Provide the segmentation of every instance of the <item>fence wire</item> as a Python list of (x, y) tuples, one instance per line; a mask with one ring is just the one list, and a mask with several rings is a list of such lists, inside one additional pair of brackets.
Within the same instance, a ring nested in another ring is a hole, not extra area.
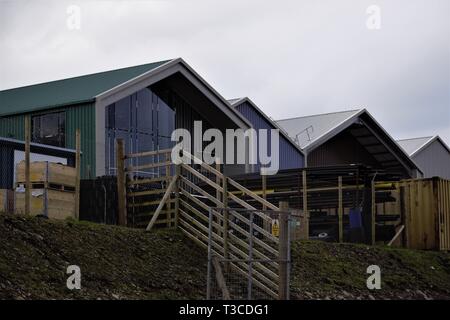
[[(210, 225), (208, 253), (208, 263), (207, 298), (214, 300), (260, 300), (275, 299), (279, 297), (279, 291), (283, 289), (280, 285), (280, 268), (285, 268), (285, 286), (289, 281), (290, 257), (290, 232), (287, 232), (287, 237), (285, 245), (280, 247), (280, 240), (277, 233), (278, 232), (280, 216), (284, 215), (289, 221), (291, 212), (238, 209), (225, 209), (217, 208), (210, 211), (216, 210), (224, 214), (228, 212), (228, 254), (223, 250), (217, 249), (217, 244), (215, 240), (214, 229), (210, 226), (214, 223), (218, 223), (220, 219), (216, 219), (214, 215), (210, 213)], [(285, 254), (280, 256), (280, 248), (284, 248)], [(289, 291), (288, 286), (283, 290)]]

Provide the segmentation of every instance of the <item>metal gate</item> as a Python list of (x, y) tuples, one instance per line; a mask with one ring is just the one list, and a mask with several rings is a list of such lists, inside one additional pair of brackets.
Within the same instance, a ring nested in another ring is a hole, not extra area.
[(210, 208), (209, 215), (208, 253), (207, 286), (207, 299), (237, 300), (242, 299), (248, 300), (259, 299), (289, 299), (289, 280), (291, 259), (290, 254), (290, 240), (289, 223), (292, 214), (288, 211), (257, 210), (226, 208)]

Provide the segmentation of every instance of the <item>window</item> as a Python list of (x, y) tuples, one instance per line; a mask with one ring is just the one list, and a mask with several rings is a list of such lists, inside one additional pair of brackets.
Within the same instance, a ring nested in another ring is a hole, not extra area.
[(58, 113), (53, 113), (36, 116), (32, 117), (32, 141), (38, 143), (60, 147), (65, 147), (65, 112), (60, 112)]
[[(154, 93), (149, 88), (145, 88), (122, 99), (106, 107), (106, 167), (106, 171), (114, 175), (115, 161), (115, 140), (119, 138), (124, 139), (125, 143), (125, 153), (132, 153), (169, 148), (174, 144), (170, 139), (171, 134), (175, 127), (175, 111), (166, 104)], [(139, 162), (148, 163), (149, 158), (133, 159), (133, 165), (139, 165)]]

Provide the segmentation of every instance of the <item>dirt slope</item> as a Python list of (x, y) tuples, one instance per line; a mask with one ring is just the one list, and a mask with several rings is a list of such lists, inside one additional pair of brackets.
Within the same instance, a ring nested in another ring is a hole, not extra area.
[[(205, 298), (206, 274), (206, 253), (176, 231), (170, 230), (148, 233), (138, 230), (80, 222), (58, 222), (37, 218), (15, 217), (0, 215), (0, 299), (201, 299)], [(450, 255), (446, 253), (428, 252), (345, 244), (341, 245), (310, 241), (293, 243), (292, 254), (291, 297), (295, 299), (423, 299), (450, 298)], [(370, 291), (366, 288), (366, 267), (375, 263), (381, 267), (382, 290)], [(68, 265), (80, 265), (82, 276), (82, 291), (66, 289), (66, 269)]]
[[(167, 231), (148, 233), (138, 230), (87, 223), (60, 222), (45, 220), (41, 218), (5, 217), (0, 215), (0, 299), (52, 299), (56, 298), (75, 299), (175, 299), (186, 298), (199, 299), (205, 296), (206, 255), (177, 232)], [(82, 290), (69, 291), (66, 286), (66, 270), (68, 265), (77, 265), (81, 268), (82, 280)]]
[[(291, 289), (293, 298), (306, 299), (450, 299), (450, 253), (410, 250), (381, 246), (372, 246), (349, 244), (339, 244), (310, 241), (293, 243), (292, 252), (293, 263)], [(379, 265), (381, 272), (381, 290), (367, 290), (366, 280), (370, 275), (366, 270), (369, 265)]]

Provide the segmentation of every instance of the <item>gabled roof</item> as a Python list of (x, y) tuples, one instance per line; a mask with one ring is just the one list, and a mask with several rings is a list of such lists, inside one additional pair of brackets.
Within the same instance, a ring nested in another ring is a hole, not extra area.
[(441, 143), (446, 150), (450, 153), (450, 147), (437, 135), (433, 136), (413, 138), (407, 139), (397, 140), (398, 144), (412, 157), (418, 154), (435, 141), (437, 141)]
[(96, 106), (106, 106), (136, 91), (176, 74), (180, 74), (196, 88), (235, 124), (242, 128), (248, 128), (252, 125), (237, 111), (229, 107), (229, 103), (191, 67), (181, 58), (162, 61), (135, 66), (76, 77), (23, 87), (0, 91), (0, 117), (56, 108), (64, 106), (90, 102), (95, 102)]
[(320, 114), (308, 116), (298, 117), (276, 121), (302, 149), (309, 149), (318, 141), (334, 130), (339, 129), (339, 126), (356, 116), (364, 110), (351, 110), (347, 111)]
[(235, 108), (244, 103), (247, 103), (253, 107), (256, 111), (258, 113), (276, 129), (279, 129), (280, 132), (285, 139), (295, 148), (303, 155), (304, 155), (304, 153), (302, 149), (298, 144), (294, 142), (286, 131), (272, 119), (268, 116), (260, 109), (257, 106), (250, 98), (246, 97), (230, 99), (228, 101), (233, 108)]
[(157, 62), (91, 74), (65, 79), (16, 88), (0, 91), (0, 116), (22, 113), (32, 112), (41, 110), (55, 108), (67, 105), (89, 102), (94, 100), (96, 96), (104, 92), (147, 72), (163, 65), (172, 60), (166, 60)]
[(300, 145), (307, 154), (344, 130), (349, 128), (350, 132), (361, 145), (380, 163), (385, 167), (397, 168), (399, 163), (403, 167), (411, 174), (413, 169), (422, 172), (420, 168), (366, 109), (353, 110), (286, 119), (276, 121), (279, 125), (285, 129), (294, 141)]

